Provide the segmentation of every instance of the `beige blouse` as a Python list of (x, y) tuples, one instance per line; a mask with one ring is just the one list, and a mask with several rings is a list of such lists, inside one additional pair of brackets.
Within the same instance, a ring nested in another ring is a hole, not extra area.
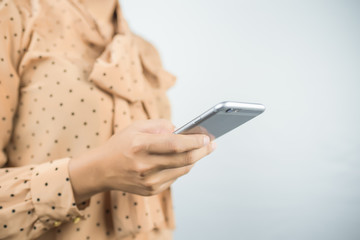
[(175, 77), (163, 69), (158, 53), (151, 44), (130, 31), (116, 0), (0, 0), (0, 167), (0, 239), (153, 239), (170, 239), (174, 223), (170, 188), (157, 196), (144, 197), (119, 191), (113, 191), (95, 195), (81, 207), (75, 204), (68, 168), (69, 159), (102, 144), (115, 132), (119, 131), (135, 120), (154, 118), (170, 118), (170, 107), (165, 91), (175, 83)]

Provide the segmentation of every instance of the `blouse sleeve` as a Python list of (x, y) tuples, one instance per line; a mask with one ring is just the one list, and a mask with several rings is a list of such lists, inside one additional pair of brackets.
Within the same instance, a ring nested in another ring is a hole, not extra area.
[(0, 239), (34, 239), (52, 228), (59, 226), (64, 222), (70, 221), (77, 222), (83, 217), (83, 213), (75, 203), (74, 196), (68, 170), (69, 157), (64, 158), (37, 165), (18, 167), (12, 167), (6, 168), (8, 158), (5, 149), (11, 138), (13, 123), (13, 117), (17, 108), (19, 87), (20, 82), (17, 67), (26, 48), (24, 37), (27, 25), (24, 21), (24, 15), (29, 14), (16, 6), (15, 1), (5, 0), (0, 2), (0, 168)]

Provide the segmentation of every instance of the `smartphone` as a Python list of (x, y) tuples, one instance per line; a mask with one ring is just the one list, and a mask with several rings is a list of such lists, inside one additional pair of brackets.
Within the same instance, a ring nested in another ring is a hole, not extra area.
[(223, 135), (250, 120), (265, 111), (265, 107), (261, 104), (253, 103), (247, 103), (228, 101), (217, 103), (214, 107), (213, 107), (188, 123), (174, 131), (174, 133), (179, 134), (205, 134), (209, 136), (211, 140), (218, 138)]

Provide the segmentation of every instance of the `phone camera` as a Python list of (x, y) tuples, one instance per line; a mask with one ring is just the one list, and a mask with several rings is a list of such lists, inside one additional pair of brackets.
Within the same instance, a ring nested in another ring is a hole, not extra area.
[(235, 109), (231, 108), (230, 108), (226, 110), (226, 113), (231, 113), (235, 111)]

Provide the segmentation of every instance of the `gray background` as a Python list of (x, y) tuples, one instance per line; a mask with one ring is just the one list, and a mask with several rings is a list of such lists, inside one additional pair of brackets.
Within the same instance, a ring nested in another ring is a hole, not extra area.
[(189, 174), (177, 180), (173, 187), (173, 193), (177, 227), (174, 239), (257, 239), (291, 240), (304, 239), (348, 240), (360, 239), (360, 93), (360, 1), (341, 0), (335, 1), (302, 1), (178, 0), (122, 0), (123, 11), (133, 31), (150, 40), (159, 49), (165, 68), (178, 77), (177, 85), (168, 92), (172, 103), (174, 123), (179, 127), (219, 101), (230, 100), (263, 103), (267, 108), (265, 113), (218, 140), (218, 149), (211, 155), (200, 161)]

